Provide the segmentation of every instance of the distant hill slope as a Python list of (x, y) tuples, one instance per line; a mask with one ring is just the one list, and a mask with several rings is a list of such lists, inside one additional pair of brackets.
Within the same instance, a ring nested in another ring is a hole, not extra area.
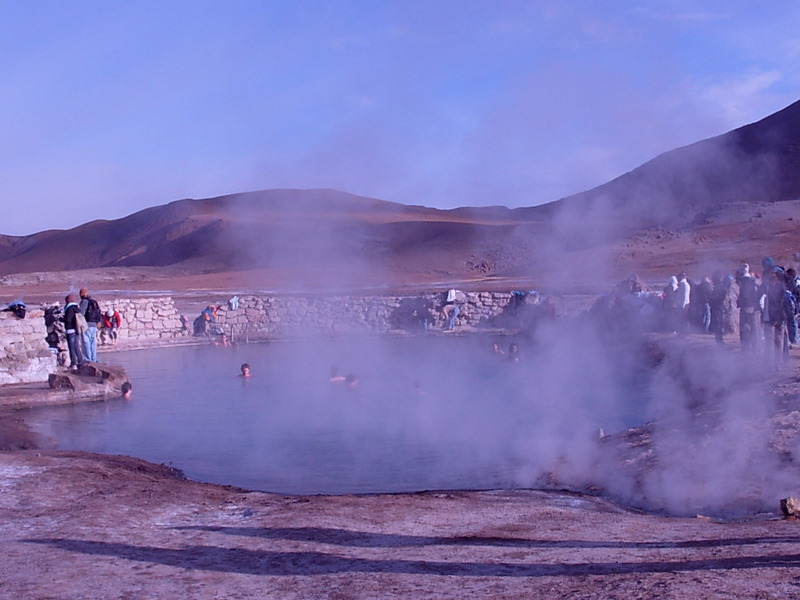
[(728, 261), (756, 261), (764, 254), (793, 257), (800, 226), (800, 106), (800, 101), (762, 120), (717, 137), (670, 151), (597, 188), (542, 206), (514, 209), (491, 207), (444, 210), (393, 203), (332, 190), (268, 190), (198, 200), (186, 199), (151, 208), (114, 221), (94, 221), (66, 231), (53, 230), (22, 237), (0, 236), (0, 274), (67, 271), (83, 269), (141, 267), (162, 269), (165, 276), (262, 270), (265, 280), (342, 283), (467, 280), (484, 277), (576, 279), (592, 272), (608, 278), (634, 271), (660, 273), (696, 265), (698, 269)]
[(700, 213), (723, 204), (738, 202), (779, 202), (800, 198), (800, 100), (784, 109), (759, 121), (724, 134), (664, 153), (630, 172), (596, 188), (563, 199), (545, 206), (549, 213), (568, 224), (580, 223), (583, 228), (601, 223), (613, 223), (628, 230), (649, 227), (675, 228), (690, 225)]
[[(179, 267), (185, 272), (213, 272), (271, 267), (307, 271), (312, 264), (320, 270), (339, 270), (343, 277), (359, 269), (379, 271), (406, 266), (413, 270), (420, 261), (450, 269), (454, 253), (468, 256), (473, 249), (506, 243), (497, 228), (508, 228), (520, 222), (513, 211), (503, 207), (458, 209), (445, 211), (417, 206), (408, 206), (331, 190), (270, 190), (198, 200), (182, 200), (141, 211), (114, 221), (94, 221), (66, 231), (47, 231), (24, 237), (0, 236), (0, 274), (116, 267)], [(464, 263), (464, 272), (470, 272), (470, 266)]]

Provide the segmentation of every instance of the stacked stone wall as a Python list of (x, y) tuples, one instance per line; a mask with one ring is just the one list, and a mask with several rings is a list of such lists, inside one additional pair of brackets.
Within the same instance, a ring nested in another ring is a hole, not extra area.
[(171, 297), (103, 300), (98, 301), (103, 312), (114, 307), (120, 314), (122, 322), (119, 332), (119, 340), (136, 342), (149, 341), (165, 341), (186, 336), (189, 332), (183, 326), (177, 309)]
[[(223, 306), (218, 311), (216, 327), (235, 341), (254, 341), (275, 337), (326, 335), (414, 333), (447, 329), (448, 319), (443, 310), (445, 303), (444, 291), (417, 295), (347, 296), (297, 295), (241, 296), (237, 307)], [(56, 358), (47, 346), (43, 310), (28, 310), (27, 318), (19, 319), (9, 312), (0, 312), (0, 384), (46, 381), (49, 373), (56, 371)], [(119, 333), (120, 347), (130, 346), (137, 347), (192, 340), (192, 322), (198, 315), (186, 315), (184, 323), (172, 297), (114, 298), (98, 299), (103, 312), (111, 308), (119, 311), (122, 321)], [(512, 294), (499, 292), (469, 292), (459, 302), (460, 312), (455, 320), (455, 330), (468, 330), (486, 326), (501, 329), (509, 324), (497, 319), (505, 314), (513, 298)], [(101, 328), (98, 344), (108, 343)]]
[[(217, 321), (222, 330), (234, 339), (245, 340), (276, 336), (365, 333), (420, 332), (426, 329), (443, 329), (448, 325), (444, 310), (444, 293), (429, 293), (410, 296), (389, 295), (383, 296), (245, 296), (239, 298), (238, 307), (223, 306), (218, 310)], [(499, 292), (472, 292), (466, 294), (455, 322), (456, 329), (476, 328), (489, 323), (504, 312), (512, 300), (512, 294)]]
[(56, 369), (56, 356), (50, 350), (45, 340), (47, 334), (44, 319), (44, 311), (37, 309), (29, 310), (25, 318), (20, 319), (9, 312), (0, 312), (0, 385), (48, 381), (48, 375)]

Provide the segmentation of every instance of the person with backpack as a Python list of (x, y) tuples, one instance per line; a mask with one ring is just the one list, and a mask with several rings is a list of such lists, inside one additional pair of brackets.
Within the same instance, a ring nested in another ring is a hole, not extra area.
[(794, 268), (788, 268), (785, 275), (786, 279), (787, 292), (790, 296), (786, 298), (787, 326), (790, 345), (798, 345), (800, 342), (800, 329), (798, 326), (798, 315), (800, 312), (800, 277), (799, 279)]
[(789, 343), (787, 325), (787, 291), (785, 271), (782, 267), (777, 266), (773, 268), (773, 276), (769, 282), (766, 293), (768, 322), (772, 330), (772, 353), (775, 366), (788, 358)]
[(81, 313), (74, 294), (70, 294), (65, 297), (66, 305), (64, 309), (62, 318), (65, 330), (70, 361), (70, 369), (77, 370), (84, 362), (84, 358), (82, 350), (82, 341), (78, 333), (78, 319), (77, 315)]
[(83, 335), (83, 352), (85, 360), (89, 362), (97, 362), (97, 355), (96, 346), (98, 325), (102, 319), (102, 312), (99, 305), (95, 299), (91, 298), (87, 289), (83, 288), (79, 292), (81, 298), (79, 308), (86, 320), (88, 326), (86, 331)]

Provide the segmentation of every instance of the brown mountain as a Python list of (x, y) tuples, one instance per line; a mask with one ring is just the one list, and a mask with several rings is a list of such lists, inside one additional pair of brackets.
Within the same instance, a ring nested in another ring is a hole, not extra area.
[(0, 236), (0, 273), (9, 284), (11, 274), (47, 272), (38, 279), (90, 279), (87, 270), (110, 273), (109, 277), (131, 287), (135, 281), (150, 285), (237, 286), (299, 288), (417, 285), (451, 282), (503, 285), (572, 286), (606, 281), (635, 272), (654, 278), (682, 270), (706, 271), (744, 261), (755, 263), (765, 254), (787, 264), (793, 261), (800, 217), (800, 106), (798, 102), (762, 120), (722, 135), (668, 152), (597, 188), (539, 207), (516, 209), (495, 207), (443, 210), (398, 204), (329, 190), (270, 190), (198, 200), (186, 199), (151, 208), (114, 221), (94, 221), (67, 231), (47, 231), (23, 237)]
[(800, 198), (800, 101), (755, 123), (744, 126), (728, 133), (665, 153), (634, 170), (594, 189), (561, 200), (548, 206), (552, 212), (570, 220), (584, 214), (607, 221), (621, 222), (624, 226), (636, 229), (646, 226), (667, 227), (683, 227), (691, 225), (708, 210), (717, 211), (721, 205), (739, 202), (780, 202)]

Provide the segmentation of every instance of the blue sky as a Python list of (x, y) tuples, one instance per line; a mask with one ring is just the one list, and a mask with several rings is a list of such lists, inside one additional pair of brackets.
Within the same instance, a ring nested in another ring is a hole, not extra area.
[(445, 208), (470, 205), (533, 206), (597, 186), (666, 151), (757, 121), (800, 99), (800, 2), (727, 1), (451, 0), (234, 0), (38, 1), (0, 0), (0, 192), (5, 210), (0, 223), (0, 234), (23, 235), (50, 228), (69, 228), (97, 218), (110, 219), (182, 198), (202, 198), (257, 189), (326, 187), (403, 203)]

